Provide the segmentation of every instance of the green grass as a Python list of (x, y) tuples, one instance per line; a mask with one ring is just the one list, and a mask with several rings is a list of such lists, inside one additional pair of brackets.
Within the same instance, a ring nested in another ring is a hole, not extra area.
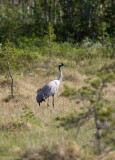
[[(98, 73), (104, 70), (108, 73), (108, 70), (114, 74), (114, 67), (112, 69), (111, 65), (114, 66), (114, 58), (112, 59), (100, 56), (101, 57), (94, 56), (94, 52), (96, 55), (96, 50), (94, 47), (92, 59), (86, 57), (82, 60), (76, 61), (77, 51), (73, 48), (72, 52), (76, 52), (72, 58), (68, 56), (65, 58), (57, 56), (52, 58), (52, 65), (48, 65), (48, 57), (41, 56), (37, 59), (25, 57), (27, 61), (24, 68), (20, 72), (16, 71), (14, 73), (18, 73), (13, 75), (14, 77), (14, 91), (15, 97), (6, 101), (4, 100), (8, 99), (10, 92), (10, 87), (9, 83), (10, 79), (7, 81), (5, 77), (1, 74), (0, 81), (0, 147), (0, 160), (11, 160), (15, 159), (20, 156), (28, 150), (33, 151), (37, 149), (41, 149), (43, 146), (47, 146), (50, 150), (56, 143), (63, 146), (67, 144), (67, 142), (71, 142), (78, 145), (80, 149), (85, 152), (84, 156), (86, 160), (87, 159), (85, 155), (93, 154), (93, 151), (95, 147), (95, 141), (94, 134), (95, 132), (94, 121), (92, 118), (83, 125), (80, 129), (78, 136), (77, 137), (77, 132), (76, 119), (80, 112), (83, 105), (81, 102), (77, 103), (78, 99), (76, 91), (85, 85), (87, 85), (87, 80), (91, 78), (95, 78)], [(63, 61), (68, 67), (63, 68), (63, 80), (61, 84), (58, 92), (55, 97), (55, 109), (52, 108), (52, 98), (50, 98), (50, 106), (47, 110), (47, 104), (43, 102), (39, 108), (36, 99), (37, 90), (43, 86), (49, 81), (58, 77), (58, 69), (57, 67), (58, 63)], [(106, 93), (106, 98), (111, 100), (114, 104), (115, 82), (109, 84)], [(62, 95), (65, 85), (70, 87), (68, 89), (75, 88), (71, 92), (76, 94), (76, 99), (68, 98)], [(81, 54), (84, 54), (84, 49), (82, 49)], [(63, 48), (70, 46), (66, 44)], [(68, 50), (71, 52), (71, 49)]]

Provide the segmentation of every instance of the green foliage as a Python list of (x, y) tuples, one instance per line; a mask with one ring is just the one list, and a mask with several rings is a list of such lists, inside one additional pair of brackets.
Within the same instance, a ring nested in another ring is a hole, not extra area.
[[(0, 10), (0, 16), (1, 20), (0, 27), (0, 41), (3, 41), (2, 42), (8, 38), (14, 42), (16, 38), (23, 35), (27, 35), (31, 36), (34, 32), (40, 39), (44, 37), (48, 22), (50, 21), (54, 27), (54, 31), (56, 34), (58, 42), (59, 41), (77, 42), (88, 38), (88, 37), (92, 39), (98, 39), (102, 40), (108, 35), (112, 36), (113, 38), (114, 29), (113, 16), (114, 6), (113, 1), (104, 1), (102, 2), (101, 0), (94, 2), (96, 1), (91, 1), (87, 0), (80, 2), (82, 1), (77, 1), (73, 0), (71, 4), (68, 0), (62, 1), (50, 1), (52, 2), (40, 1), (36, 0), (34, 4), (33, 1), (28, 2), (27, 0), (26, 1), (22, 1), (22, 5), (21, 6), (20, 1), (15, 1), (17, 2), (11, 1), (4, 1), (1, 3)], [(16, 6), (15, 3), (19, 3)], [(49, 25), (49, 29), (50, 27), (52, 25)], [(52, 29), (49, 30), (52, 31)]]
[(66, 85), (64, 85), (64, 92), (62, 94), (63, 96), (68, 97), (71, 99), (75, 97), (76, 97), (77, 92), (75, 88), (72, 88)]
[(100, 88), (101, 80), (102, 79), (96, 79), (92, 81), (91, 82), (91, 86), (97, 89)]
[(0, 41), (4, 42), (5, 41), (8, 39), (11, 41), (14, 41), (16, 37), (20, 34), (21, 34), (21, 30), (19, 29), (21, 26), (22, 22), (21, 18), (22, 16), (20, 11), (17, 7), (13, 7), (9, 2), (9, 4), (7, 3), (5, 4), (3, 6), (3, 3), (0, 7), (0, 18), (2, 23), (0, 23)]
[(16, 40), (16, 44), (20, 49), (24, 49), (32, 51), (38, 51), (38, 45), (42, 44), (41, 43), (41, 39), (38, 38), (40, 37), (37, 37), (34, 33), (30, 36), (32, 37), (22, 36), (18, 37)]
[(8, 66), (7, 66), (9, 62), (9, 66), (10, 66), (12, 70), (16, 70), (15, 69), (17, 65), (16, 59), (17, 61), (16, 49), (13, 43), (8, 40), (7, 40), (3, 46), (2, 45), (2, 49), (0, 55), (0, 63), (1, 61), (0, 67), (1, 67), (3, 71), (7, 71)]
[(59, 56), (70, 58), (72, 58), (75, 54), (77, 50), (77, 48), (73, 45), (71, 43), (65, 42), (66, 43), (61, 43), (60, 46), (60, 52)]
[(48, 45), (50, 42), (50, 38), (52, 42), (53, 41), (56, 39), (56, 35), (54, 33), (54, 29), (52, 24), (51, 23), (50, 21), (48, 24), (48, 31), (47, 31), (45, 36), (44, 37), (44, 43), (45, 41)]
[(113, 72), (107, 73), (103, 71), (99, 73), (96, 74), (104, 81), (104, 82), (109, 83), (114, 81), (115, 79), (115, 74)]
[(76, 126), (76, 115), (74, 113), (70, 113), (68, 116), (62, 117), (57, 117), (56, 116), (55, 121), (59, 121), (60, 122), (58, 126), (56, 127), (64, 127), (66, 130), (71, 129)]
[(92, 88), (85, 86), (84, 86), (78, 90), (78, 92), (82, 97), (84, 99), (91, 97), (94, 95), (95, 95), (95, 90), (92, 89)]
[(56, 38), (56, 34), (55, 36), (53, 26), (50, 21), (48, 24), (48, 32), (46, 32), (46, 35), (44, 37), (44, 42), (47, 47), (46, 50), (46, 52), (48, 52), (50, 56), (50, 60), (51, 60), (52, 54), (52, 49), (53, 43), (52, 43)]
[(42, 55), (41, 57), (39, 48), (36, 48), (36, 50), (33, 46), (34, 49), (30, 49), (29, 45), (26, 49), (26, 46), (25, 49), (20, 49), (16, 47), (16, 45), (8, 40), (2, 45), (0, 52), (0, 69), (1, 67), (0, 73), (6, 73), (7, 71), (7, 59), (8, 57), (10, 67), (14, 74), (16, 70), (21, 71), (21, 69), (25, 69), (26, 66), (30, 66), (33, 65), (33, 64), (36, 60), (37, 62), (43, 60)]
[(103, 105), (105, 106), (101, 107), (101, 110), (99, 106), (98, 111), (98, 115), (101, 120), (103, 118), (105, 120), (106, 120), (111, 117), (112, 113), (113, 115), (114, 110), (113, 106), (109, 106)]
[[(26, 37), (27, 36), (23, 37), (17, 38), (17, 42), (18, 47), (11, 42), (9, 42), (9, 51), (12, 55), (10, 59), (11, 59), (12, 69), (14, 70), (18, 70), (23, 68), (23, 66), (26, 66), (30, 64), (28, 63), (32, 63), (36, 60), (42, 60), (42, 56), (46, 56), (48, 55), (53, 57), (53, 56), (66, 58), (70, 60), (70, 59), (77, 62), (75, 63), (78, 65), (82, 65), (82, 61), (83, 61), (83, 65), (87, 59), (88, 67), (91, 66), (96, 65), (96, 63), (94, 63), (96, 57), (97, 61), (98, 60), (102, 58), (103, 60), (103, 55), (104, 57), (102, 50), (103, 45), (101, 45), (101, 43), (93, 43), (93, 42), (88, 45), (85, 40), (81, 45), (80, 45), (68, 43), (69, 42), (61, 43), (54, 42), (54, 39), (51, 39), (51, 43), (49, 38), (48, 31), (47, 33), (44, 37), (44, 42), (33, 34), (34, 35), (30, 38)], [(4, 55), (6, 48), (7, 45), (8, 47), (7, 40), (6, 43), (2, 45), (0, 55), (0, 66), (2, 70), (1, 71), (6, 70), (6, 68), (4, 64), (4, 59), (5, 55)], [(109, 68), (112, 70), (110, 71), (114, 71), (114, 64), (111, 64), (111, 66), (102, 66), (102, 69), (100, 69), (100, 73), (97, 71), (99, 73), (96, 73), (101, 75), (102, 72), (107, 70), (107, 73)], [(94, 71), (91, 67), (91, 69), (87, 68), (87, 63), (85, 68), (84, 69), (88, 70), (88, 73), (92, 73), (95, 74), (95, 68), (94, 67)], [(54, 33), (52, 33), (51, 32), (52, 38)], [(98, 68), (99, 67), (95, 66), (96, 67)]]

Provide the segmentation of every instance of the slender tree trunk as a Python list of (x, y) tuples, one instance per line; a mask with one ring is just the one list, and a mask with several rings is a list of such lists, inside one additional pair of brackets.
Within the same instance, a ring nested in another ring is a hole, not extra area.
[(62, 18), (62, 10), (60, 2), (59, 3), (59, 20), (61, 24), (63, 23)]
[(25, 33), (25, 7), (24, 0), (22, 0), (22, 13), (23, 25), (23, 29)]
[(67, 10), (68, 14), (67, 12), (68, 18), (68, 26), (67, 24), (68, 28), (68, 41), (70, 42), (71, 41), (70, 34), (72, 30), (72, 23), (73, 25), (72, 16), (72, 11), (73, 1), (72, 0), (68, 0), (68, 12)]
[(12, 0), (12, 5), (14, 5), (14, 0)]
[(37, 4), (36, 0), (34, 0), (34, 6), (35, 12), (37, 9)]
[(54, 22), (55, 24), (57, 20), (56, 17), (56, 0), (54, 0)]
[(29, 1), (27, 0), (27, 5), (26, 9), (28, 14), (30, 13), (30, 10)]
[(24, 7), (24, 0), (22, 0), (22, 11), (23, 15), (22, 13), (23, 23), (25, 18)]
[(49, 59), (51, 63), (52, 52), (51, 47), (51, 36), (49, 32), (49, 49), (50, 55), (50, 59)]
[(13, 98), (14, 97), (13, 90), (14, 83), (13, 78), (11, 72), (11, 68), (9, 64), (8, 53), (7, 54), (7, 64), (9, 75), (11, 79), (11, 98)]
[(49, 16), (49, 21), (51, 21), (51, 0), (50, 1), (50, 3), (48, 8)]
[[(96, 136), (95, 134), (97, 145), (98, 152), (100, 155), (102, 151), (101, 144), (101, 133), (100, 135), (101, 131), (102, 126), (101, 128), (101, 123), (98, 118), (98, 114), (97, 107), (96, 105), (94, 108), (94, 118), (96, 129)], [(103, 79), (101, 87), (99, 91), (97, 102), (99, 103), (102, 98), (101, 96), (104, 86), (105, 88), (105, 83)]]
[(68, 17), (71, 25), (72, 19), (71, 21), (72, 15), (72, 7), (73, 3), (72, 0), (68, 0)]
[(97, 145), (98, 153), (101, 154), (101, 142), (100, 129), (100, 123), (98, 121), (98, 116), (96, 107), (95, 106), (94, 113), (94, 119), (96, 128), (96, 132), (95, 137), (96, 135), (96, 141)]
[(47, 13), (47, 0), (44, 0), (44, 10), (45, 18), (46, 24), (48, 22)]

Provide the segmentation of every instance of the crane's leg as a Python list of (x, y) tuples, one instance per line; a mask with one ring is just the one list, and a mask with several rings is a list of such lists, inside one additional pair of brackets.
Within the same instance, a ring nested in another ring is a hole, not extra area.
[(53, 109), (54, 107), (54, 95), (52, 96), (53, 98)]
[(48, 98), (47, 109), (49, 106), (49, 96)]

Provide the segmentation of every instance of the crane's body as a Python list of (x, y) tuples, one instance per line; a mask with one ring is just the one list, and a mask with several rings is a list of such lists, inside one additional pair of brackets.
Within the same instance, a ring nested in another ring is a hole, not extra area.
[[(49, 101), (49, 97), (52, 96), (53, 98), (53, 108), (54, 106), (54, 96), (58, 90), (61, 82), (62, 80), (62, 75), (61, 66), (66, 66), (62, 63), (59, 64), (59, 69), (60, 73), (59, 78), (56, 79), (51, 81), (44, 86), (40, 91), (39, 93), (38, 91), (37, 98), (36, 96), (37, 101), (39, 104), (39, 106), (41, 102), (48, 98), (48, 103)], [(49, 107), (49, 104), (48, 105)]]

